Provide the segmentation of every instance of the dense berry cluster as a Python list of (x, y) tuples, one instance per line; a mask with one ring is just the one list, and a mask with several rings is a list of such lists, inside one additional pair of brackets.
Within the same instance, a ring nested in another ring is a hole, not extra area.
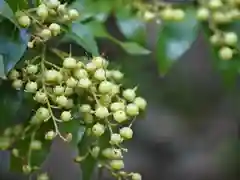
[[(82, 154), (75, 158), (76, 162), (84, 161), (86, 157), (91, 156), (97, 159), (99, 166), (107, 168), (111, 173), (119, 179), (124, 179), (141, 180), (141, 175), (137, 173), (127, 173), (123, 171), (124, 168), (123, 153), (127, 150), (121, 146), (123, 142), (133, 137), (133, 131), (131, 127), (135, 119), (141, 112), (145, 110), (147, 104), (145, 100), (136, 94), (137, 88), (130, 89), (125, 89), (121, 82), (124, 77), (123, 73), (118, 70), (112, 70), (108, 68), (108, 61), (102, 57), (92, 57), (86, 63), (77, 57), (73, 57), (71, 54), (55, 52), (61, 63), (56, 64), (51, 61), (47, 54), (47, 46), (45, 42), (51, 38), (60, 34), (64, 29), (62, 25), (66, 23), (71, 22), (78, 17), (78, 12), (74, 9), (69, 9), (62, 4), (57, 0), (49, 0), (45, 1), (35, 9), (26, 10), (17, 14), (18, 21), (20, 26), (29, 28), (33, 32), (32, 38), (28, 44), (29, 48), (36, 47), (43, 50), (38, 55), (25, 62), (24, 67), (14, 69), (9, 73), (8, 77), (12, 82), (12, 87), (18, 90), (24, 89), (27, 94), (31, 95), (37, 106), (29, 121), (26, 126), (21, 127), (21, 131), (13, 130), (18, 139), (29, 137), (27, 158), (21, 156), (17, 147), (12, 150), (13, 156), (21, 158), (24, 163), (22, 167), (23, 172), (29, 173), (38, 168), (39, 164), (32, 165), (30, 158), (33, 153), (41, 151), (43, 146), (58, 136), (68, 143), (74, 138), (72, 133), (63, 133), (60, 127), (62, 124), (74, 121), (81, 127), (85, 127), (87, 136), (91, 137), (94, 141), (90, 141), (89, 149), (86, 155), (82, 156)], [(1, 141), (0, 147), (7, 149), (12, 143), (12, 141)], [(47, 179), (47, 174), (41, 174), (38, 179), (40, 180)], [(4, 136), (8, 136), (13, 132), (8, 129), (4, 132)], [(100, 143), (104, 136), (105, 146), (103, 147)], [(38, 133), (43, 135), (40, 140)], [(42, 125), (45, 129), (41, 129)], [(16, 138), (14, 139), (16, 144)]]
[(238, 42), (238, 37), (236, 33), (237, 32), (230, 31), (223, 27), (232, 23), (233, 23), (240, 18), (240, 13), (239, 9), (240, 1), (238, 0), (209, 0), (205, 1), (199, 1), (200, 5), (200, 6), (197, 12), (197, 17), (199, 20), (208, 22), (209, 26), (209, 27), (213, 33), (211, 37), (210, 38), (210, 42), (215, 46), (219, 48), (219, 57), (223, 60), (229, 60), (233, 58), (234, 54), (238, 51), (236, 46)]

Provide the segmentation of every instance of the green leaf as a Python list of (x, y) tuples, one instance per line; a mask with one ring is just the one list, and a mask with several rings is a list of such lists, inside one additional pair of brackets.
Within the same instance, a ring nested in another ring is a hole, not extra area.
[(118, 27), (123, 35), (129, 40), (140, 43), (141, 44), (145, 44), (146, 40), (146, 27), (144, 22), (138, 18), (137, 19), (136, 15), (131, 13), (131, 9), (127, 8), (123, 8), (117, 12), (116, 15), (116, 20)]
[(178, 22), (163, 22), (162, 28), (159, 33), (159, 36), (157, 44), (157, 54), (158, 64), (159, 70), (161, 75), (165, 75), (176, 61), (191, 47), (194, 41), (195, 41), (198, 34), (199, 25), (197, 19), (196, 21), (195, 13), (193, 9), (186, 9), (185, 13), (186, 13), (185, 17), (182, 21)]
[(127, 53), (134, 55), (146, 55), (151, 53), (152, 52), (148, 50), (141, 46), (136, 43), (132, 42), (121, 42), (120, 45)]
[(14, 12), (16, 12), (16, 11), (28, 8), (28, 0), (16, 0), (18, 1), (14, 0), (5, 0)]
[(25, 29), (21, 29), (19, 30), (15, 28), (13, 24), (8, 21), (3, 21), (0, 25), (0, 55), (3, 56), (4, 68), (5, 75), (12, 69), (21, 58), (23, 55), (27, 47), (27, 43), (30, 37), (26, 30)]
[[(15, 16), (12, 10), (9, 6), (7, 2), (4, 0), (0, 0), (0, 15), (6, 18), (16, 25), (17, 25), (17, 23), (15, 17)], [(15, 3), (16, 5), (16, 0)]]
[(75, 23), (74, 25), (73, 23), (69, 30), (69, 32), (65, 35), (65, 39), (70, 39), (74, 41), (79, 45), (84, 48), (84, 49), (90, 53), (91, 53), (95, 56), (98, 56), (99, 54), (98, 47), (93, 35), (88, 27), (84, 25), (79, 23)]
[(0, 78), (1, 76), (4, 80), (6, 78), (5, 74), (4, 65), (3, 57), (4, 56), (0, 55)]
[(95, 21), (91, 21), (85, 24), (91, 31), (95, 37), (104, 38), (111, 38), (111, 36), (107, 31), (103, 24), (101, 22)]

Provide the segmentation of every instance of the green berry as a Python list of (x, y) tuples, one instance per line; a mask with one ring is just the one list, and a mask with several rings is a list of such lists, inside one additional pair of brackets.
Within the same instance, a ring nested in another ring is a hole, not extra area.
[(47, 0), (46, 3), (46, 5), (50, 8), (56, 8), (60, 5), (60, 1), (58, 0)]
[(88, 104), (85, 104), (81, 105), (79, 109), (81, 111), (79, 112), (86, 113), (92, 112), (91, 111), (91, 106)]
[(99, 56), (100, 57), (94, 57), (92, 60), (92, 61), (96, 66), (98, 68), (106, 68), (108, 64), (108, 61), (107, 63), (106, 59), (103, 58)]
[(209, 17), (210, 13), (208, 9), (203, 7), (202, 7), (198, 9), (197, 12), (197, 19), (203, 21), (207, 20)]
[(115, 170), (119, 170), (124, 168), (124, 164), (123, 160), (112, 160), (110, 163), (110, 167)]
[(136, 95), (135, 90), (133, 89), (128, 89), (124, 90), (122, 94), (123, 96), (126, 100), (131, 102), (135, 99)]
[(94, 146), (96, 147), (93, 147), (91, 151), (91, 155), (95, 158), (97, 158), (99, 156), (100, 148), (99, 146)]
[(102, 81), (106, 79), (106, 71), (104, 69), (100, 68), (101, 69), (97, 69), (94, 74), (94, 78), (98, 80)]
[(57, 9), (58, 12), (64, 14), (66, 11), (66, 5), (64, 4), (60, 4)]
[(102, 81), (99, 86), (98, 88), (99, 92), (103, 94), (108, 93), (110, 93), (112, 90), (113, 84), (111, 82), (107, 81)]
[(42, 142), (37, 140), (35, 140), (31, 142), (30, 145), (30, 149), (33, 150), (38, 150), (42, 149)]
[(170, 8), (165, 8), (161, 13), (162, 19), (167, 21), (175, 19), (174, 18), (174, 10)]
[(97, 108), (95, 112), (95, 116), (101, 119), (103, 119), (109, 116), (109, 112), (107, 108), (102, 106), (101, 106)]
[(92, 85), (92, 82), (87, 78), (83, 78), (79, 80), (77, 86), (81, 88), (87, 89), (88, 88)]
[(45, 40), (51, 39), (50, 38), (52, 35), (51, 31), (47, 28), (43, 29), (40, 33), (40, 36)]
[(49, 180), (49, 178), (47, 174), (45, 173), (41, 173), (41, 174), (37, 176), (37, 180)]
[(119, 123), (121, 123), (127, 120), (128, 118), (125, 112), (126, 111), (119, 110), (113, 113), (114, 120), (118, 122)]
[(144, 110), (146, 108), (147, 104), (146, 100), (141, 97), (136, 97), (134, 101), (135, 102), (133, 103), (137, 105), (139, 109)]
[(71, 57), (68, 57), (64, 59), (63, 63), (63, 67), (67, 69), (72, 69), (76, 68), (77, 61), (75, 61), (77, 60)]
[(65, 96), (70, 96), (74, 93), (74, 89), (69, 87), (66, 87), (64, 93)]
[(122, 79), (124, 75), (122, 75), (124, 74), (117, 70), (113, 70), (115, 71), (111, 71), (111, 75), (114, 79), (114, 80), (118, 81)]
[(54, 87), (53, 91), (55, 95), (59, 96), (64, 94), (64, 87), (60, 86), (55, 86), (57, 87)]
[(37, 91), (38, 87), (37, 83), (35, 82), (28, 82), (25, 87), (25, 89), (27, 92), (34, 93)]
[(23, 165), (22, 170), (24, 174), (29, 174), (32, 170), (31, 166), (27, 165)]
[(46, 93), (38, 91), (39, 92), (36, 92), (34, 99), (36, 101), (40, 103), (45, 104), (47, 101), (47, 97)]
[(222, 39), (220, 35), (219, 34), (215, 34), (210, 37), (210, 41), (212, 45), (220, 45), (222, 43)]
[(76, 20), (79, 16), (79, 14), (77, 10), (75, 9), (70, 9), (68, 12), (68, 16), (69, 16), (71, 20)]
[(133, 135), (133, 132), (131, 128), (129, 127), (124, 127), (120, 129), (120, 133), (121, 137), (123, 137), (125, 139), (131, 139)]
[(123, 140), (120, 134), (114, 133), (113, 135), (112, 133), (110, 140), (110, 144), (115, 145), (116, 145), (120, 144)]
[(84, 69), (77, 69), (75, 70), (74, 70), (73, 74), (75, 78), (79, 79), (83, 78), (87, 78), (88, 76), (88, 74), (86, 70)]
[(50, 116), (50, 113), (48, 109), (44, 107), (40, 107), (36, 112), (36, 116), (39, 120), (43, 121), (47, 120)]
[(15, 69), (11, 70), (8, 76), (10, 80), (15, 80), (20, 77), (20, 73), (16, 70)]
[(45, 71), (45, 72), (44, 76), (46, 81), (49, 82), (57, 82), (58, 80), (59, 72), (55, 70), (49, 70)]
[(84, 122), (87, 124), (92, 124), (94, 119), (93, 120), (93, 115), (89, 113), (85, 113), (83, 117)]
[(45, 135), (45, 139), (48, 140), (52, 140), (56, 137), (56, 133), (53, 131), (48, 131)]
[(42, 5), (39, 5), (36, 11), (36, 14), (42, 19), (46, 19), (48, 16), (48, 10), (45, 4), (40, 4)]
[(63, 111), (61, 114), (60, 118), (61, 120), (67, 122), (65, 121), (70, 121), (72, 117), (71, 112), (69, 111)]
[(127, 115), (132, 116), (137, 116), (139, 113), (139, 108), (136, 104), (132, 103), (128, 104), (126, 107), (126, 111)]
[(20, 26), (25, 28), (29, 26), (30, 26), (31, 22), (30, 18), (26, 15), (22, 15), (24, 16), (20, 16), (18, 19), (18, 22)]
[(219, 51), (219, 57), (223, 60), (228, 60), (232, 59), (233, 55), (233, 50), (231, 48), (227, 47), (222, 47)]
[(56, 99), (56, 103), (60, 106), (63, 107), (66, 107), (68, 103), (68, 101), (67, 97), (64, 96), (64, 95), (60, 95), (62, 96), (58, 96)]
[(73, 88), (76, 87), (77, 83), (78, 83), (77, 80), (72, 77), (71, 77), (67, 79), (66, 83), (67, 87)]
[(51, 23), (53, 24), (50, 24), (49, 28), (53, 35), (56, 36), (59, 34), (60, 34), (61, 30), (61, 29), (60, 25), (56, 23)]
[(221, 0), (209, 0), (209, 5), (208, 3), (209, 8), (213, 9), (217, 9), (223, 6), (223, 4)]
[(73, 99), (68, 99), (67, 104), (65, 107), (67, 109), (69, 109), (73, 108), (74, 104)]
[(138, 173), (132, 173), (131, 176), (132, 180), (142, 180), (142, 176)]
[(119, 110), (124, 110), (125, 108), (125, 104), (121, 102), (115, 102), (111, 104), (110, 107), (111, 111), (115, 112)]
[(36, 74), (38, 71), (38, 66), (36, 65), (31, 65), (31, 64), (27, 66), (26, 70), (28, 74)]
[(105, 129), (104, 125), (100, 124), (101, 123), (97, 123), (92, 127), (92, 131), (94, 135), (98, 137), (104, 134), (105, 130)]
[(19, 79), (17, 79), (12, 82), (12, 87), (16, 89), (16, 90), (20, 90), (21, 89), (23, 85), (23, 81)]
[(173, 20), (178, 21), (179, 21), (183, 20), (185, 16), (185, 12), (181, 9), (174, 9), (173, 12)]
[(226, 44), (232, 46), (230, 45), (234, 45), (237, 44), (238, 40), (238, 37), (236, 33), (234, 32), (227, 32), (229, 33), (225, 33), (224, 36), (224, 41)]
[(85, 67), (87, 71), (92, 72), (96, 71), (97, 67), (96, 66), (93, 62), (90, 62), (86, 64), (86, 67)]

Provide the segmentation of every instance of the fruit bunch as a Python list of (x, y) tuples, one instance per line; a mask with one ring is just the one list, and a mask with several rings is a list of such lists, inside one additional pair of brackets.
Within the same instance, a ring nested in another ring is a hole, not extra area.
[[(108, 68), (109, 62), (104, 58), (99, 56), (89, 58), (85, 63), (82, 59), (63, 52), (59, 50), (51, 50), (45, 42), (58, 35), (64, 30), (64, 24), (73, 22), (79, 15), (75, 9), (68, 9), (65, 4), (61, 4), (58, 0), (46, 0), (36, 8), (16, 13), (20, 27), (28, 28), (31, 33), (31, 39), (27, 46), (31, 49), (36, 47), (41, 50), (39, 54), (26, 61), (23, 67), (14, 69), (8, 74), (8, 78), (12, 83), (12, 87), (18, 90), (24, 90), (32, 99), (36, 104), (36, 109), (34, 109), (30, 120), (17, 131), (12, 128), (8, 128), (4, 133), (5, 140), (1, 140), (0, 149), (7, 149), (12, 148), (12, 153), (13, 157), (19, 159), (21, 163), (21, 168), (24, 173), (29, 174), (34, 170), (39, 169), (39, 164), (30, 158), (42, 151), (44, 146), (50, 142), (57, 136), (68, 143), (77, 138), (70, 132), (62, 132), (61, 127), (70, 122), (74, 122), (76, 126), (85, 127), (85, 135), (91, 139), (86, 152), (82, 152), (75, 158), (75, 162), (81, 163), (91, 156), (97, 160), (99, 166), (107, 168), (111, 173), (119, 179), (126, 179), (141, 180), (141, 175), (137, 173), (127, 173), (123, 171), (124, 168), (123, 153), (128, 150), (122, 147), (123, 142), (132, 138), (133, 134), (132, 125), (138, 115), (145, 110), (147, 103), (144, 98), (136, 95), (137, 88), (124, 88), (122, 81), (125, 75), (118, 70)], [(47, 53), (49, 51), (55, 52), (60, 63), (57, 64), (52, 62)], [(40, 174), (38, 180), (47, 179), (47, 174)], [(25, 140), (25, 149), (21, 149), (21, 142)], [(101, 144), (104, 140), (104, 146)]]

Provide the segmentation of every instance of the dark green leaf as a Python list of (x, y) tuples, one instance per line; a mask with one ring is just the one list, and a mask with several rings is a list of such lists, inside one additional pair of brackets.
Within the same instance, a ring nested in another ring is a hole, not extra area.
[(74, 41), (82, 47), (87, 51), (95, 56), (99, 55), (98, 47), (93, 35), (88, 27), (84, 25), (79, 23), (75, 23), (74, 25), (73, 23), (69, 31), (66, 35), (65, 38), (70, 39)]
[(136, 43), (132, 42), (121, 42), (119, 45), (128, 53), (134, 55), (146, 55), (151, 53), (152, 52), (148, 50), (141, 46)]
[(195, 41), (198, 34), (199, 24), (198, 26), (198, 21), (196, 20), (195, 13), (193, 9), (188, 9), (184, 12), (186, 13), (184, 20), (183, 20), (179, 22), (163, 22), (162, 28), (159, 33), (159, 36), (157, 44), (157, 55), (159, 70), (161, 75), (165, 75), (171, 67), (173, 64), (175, 62), (189, 49), (194, 41)]
[(8, 21), (3, 21), (0, 25), (0, 55), (3, 56), (4, 68), (5, 74), (6, 74), (13, 68), (23, 55), (27, 47), (27, 43), (29, 39), (29, 35), (25, 29), (23, 29), (19, 30), (15, 28), (13, 24), (12, 24)]
[(91, 31), (95, 37), (104, 38), (109, 38), (111, 36), (107, 31), (103, 24), (103, 23), (96, 21), (90, 21), (89, 23), (85, 24)]
[[(6, 18), (12, 22), (16, 25), (17, 25), (15, 18), (15, 16), (12, 10), (9, 6), (7, 2), (4, 0), (0, 0), (0, 15)], [(15, 3), (16, 5), (16, 0)]]
[(16, 11), (28, 8), (28, 1), (30, 0), (16, 0), (18, 1), (14, 0), (5, 0), (13, 11), (16, 12)]
[(131, 10), (127, 8), (122, 8), (120, 12), (120, 10), (116, 13), (117, 23), (118, 26), (123, 35), (128, 39), (132, 41), (137, 42), (141, 44), (145, 44), (146, 38), (146, 27), (144, 22), (136, 17), (136, 15), (131, 13)]

